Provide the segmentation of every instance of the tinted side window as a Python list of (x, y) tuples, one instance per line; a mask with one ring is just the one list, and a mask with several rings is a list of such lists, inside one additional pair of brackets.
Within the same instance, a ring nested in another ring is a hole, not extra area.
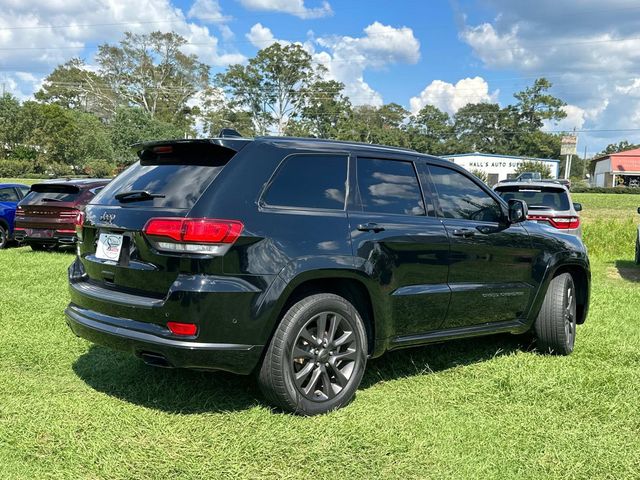
[(0, 202), (18, 202), (19, 200), (17, 193), (13, 188), (1, 188), (0, 191)]
[(342, 155), (305, 154), (303, 155), (294, 155), (287, 158), (277, 171), (275, 176), (263, 198), (264, 203), (271, 206), (280, 206), (304, 208), (344, 210), (347, 173), (347, 157)]
[(496, 222), (500, 221), (502, 214), (500, 206), (492, 197), (473, 181), (459, 172), (444, 167), (430, 166), (431, 176), (436, 189), (440, 206), (444, 217), (479, 221)]
[(364, 211), (393, 214), (414, 215), (425, 215), (425, 211), (421, 192), (412, 162), (366, 158), (359, 157), (357, 161), (357, 175), (360, 199)]

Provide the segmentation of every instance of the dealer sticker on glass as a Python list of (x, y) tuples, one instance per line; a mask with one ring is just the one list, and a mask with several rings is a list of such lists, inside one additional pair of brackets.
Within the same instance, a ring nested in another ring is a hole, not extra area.
[(123, 235), (114, 234), (100, 233), (95, 256), (101, 259), (115, 261), (119, 260), (123, 242)]

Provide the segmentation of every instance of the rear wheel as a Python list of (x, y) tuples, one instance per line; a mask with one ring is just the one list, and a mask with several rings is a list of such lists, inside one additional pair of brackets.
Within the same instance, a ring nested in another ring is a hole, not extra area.
[(320, 414), (342, 407), (352, 400), (363, 376), (367, 354), (366, 334), (363, 322), (355, 308), (345, 298), (332, 294), (316, 294), (305, 298), (294, 305), (286, 312), (271, 341), (260, 370), (258, 379), (262, 392), (269, 401), (285, 410), (304, 415)]
[(8, 230), (4, 227), (5, 226), (0, 224), (0, 249), (5, 249), (8, 243)]
[(544, 352), (560, 355), (568, 355), (574, 350), (576, 331), (576, 297), (575, 286), (572, 276), (566, 272), (552, 279), (547, 292), (540, 312), (534, 326), (538, 349)]

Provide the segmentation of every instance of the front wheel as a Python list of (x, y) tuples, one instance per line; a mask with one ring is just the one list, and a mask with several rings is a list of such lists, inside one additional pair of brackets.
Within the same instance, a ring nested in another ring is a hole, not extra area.
[(547, 291), (542, 307), (534, 325), (534, 330), (537, 340), (537, 348), (546, 353), (551, 353), (559, 355), (569, 355), (573, 351), (575, 343), (577, 321), (576, 310), (576, 295), (575, 286), (572, 276), (568, 273), (564, 273), (553, 278)]
[(270, 402), (288, 411), (304, 415), (321, 414), (344, 406), (352, 400), (363, 376), (367, 355), (367, 339), (363, 321), (355, 308), (345, 298), (332, 294), (315, 294), (300, 300), (287, 311), (277, 329), (269, 346), (259, 373), (258, 382), (263, 393)]
[(640, 232), (636, 238), (635, 253), (635, 263), (640, 266)]

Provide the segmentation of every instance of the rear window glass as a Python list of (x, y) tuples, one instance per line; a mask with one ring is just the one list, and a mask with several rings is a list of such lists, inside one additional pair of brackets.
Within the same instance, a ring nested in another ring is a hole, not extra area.
[(557, 188), (549, 187), (521, 186), (515, 186), (511, 187), (502, 187), (496, 191), (505, 201), (513, 199), (517, 199), (525, 201), (530, 209), (550, 209), (562, 211), (570, 210), (570, 203), (566, 191)]
[(281, 206), (303, 208), (344, 210), (345, 200), (345, 187), (347, 175), (347, 157), (342, 155), (307, 154), (303, 155), (294, 155), (287, 158), (278, 170), (271, 184), (263, 197), (263, 203), (272, 206)]
[[(140, 155), (141, 161), (135, 163), (109, 183), (91, 202), (91, 204), (133, 207), (137, 206), (188, 209), (192, 208), (210, 184), (222, 170), (234, 153), (228, 149), (209, 144), (197, 144), (193, 145), (178, 145), (161, 147), (157, 147), (159, 154), (152, 151), (143, 151)], [(132, 192), (145, 192), (149, 194), (133, 195), (123, 202), (116, 197)]]
[(54, 203), (67, 202), (71, 203), (76, 201), (80, 195), (81, 192), (78, 186), (70, 185), (40, 184), (35, 184), (25, 198), (24, 197), (23, 203), (27, 204)]

